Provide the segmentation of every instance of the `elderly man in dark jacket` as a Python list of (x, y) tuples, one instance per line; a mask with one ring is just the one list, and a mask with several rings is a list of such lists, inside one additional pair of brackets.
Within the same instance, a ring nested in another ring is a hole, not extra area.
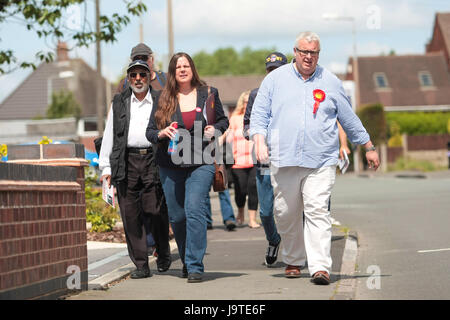
[(145, 132), (155, 100), (159, 92), (152, 89), (149, 84), (151, 70), (146, 62), (141, 60), (132, 61), (127, 70), (127, 80), (130, 86), (115, 96), (108, 117), (102, 143), (99, 162), (99, 166), (102, 171), (102, 178), (113, 184), (117, 189), (120, 209), (125, 231), (129, 255), (137, 269), (131, 273), (131, 278), (137, 279), (151, 276), (148, 261), (146, 234), (144, 224), (144, 214), (151, 217), (152, 233), (157, 245), (158, 257), (157, 261), (158, 271), (163, 272), (168, 270), (171, 263), (168, 231), (169, 227), (167, 209), (158, 171), (155, 163), (151, 143), (145, 138)]

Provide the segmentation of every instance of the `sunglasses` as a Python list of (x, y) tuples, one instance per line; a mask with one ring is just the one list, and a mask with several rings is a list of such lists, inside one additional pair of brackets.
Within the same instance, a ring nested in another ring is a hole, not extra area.
[(133, 61), (139, 60), (146, 61), (148, 60), (148, 56), (137, 56), (135, 57), (134, 57)]
[(136, 78), (139, 73), (140, 79), (141, 78), (146, 78), (148, 75), (148, 73), (144, 72), (138, 73), (134, 72), (133, 72), (129, 74), (130, 77), (134, 79), (135, 78)]

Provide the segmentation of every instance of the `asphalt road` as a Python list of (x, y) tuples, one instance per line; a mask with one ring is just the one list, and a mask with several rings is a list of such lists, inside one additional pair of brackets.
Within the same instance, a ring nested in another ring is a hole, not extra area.
[(394, 175), (375, 175), (367, 177), (358, 177), (351, 175), (338, 176), (332, 195), (332, 215), (344, 225), (358, 232), (359, 252), (357, 263), (357, 279), (356, 299), (385, 299), (389, 300), (404, 299), (450, 299), (450, 231), (450, 170), (432, 173), (425, 178), (416, 177), (410, 173), (401, 178)]

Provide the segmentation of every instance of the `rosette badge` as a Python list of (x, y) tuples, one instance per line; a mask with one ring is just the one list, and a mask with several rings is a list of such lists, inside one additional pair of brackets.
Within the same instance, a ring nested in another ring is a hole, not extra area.
[(313, 114), (316, 114), (317, 110), (318, 110), (320, 103), (324, 101), (326, 96), (324, 91), (320, 89), (317, 89), (313, 91), (313, 95), (315, 102), (313, 112)]

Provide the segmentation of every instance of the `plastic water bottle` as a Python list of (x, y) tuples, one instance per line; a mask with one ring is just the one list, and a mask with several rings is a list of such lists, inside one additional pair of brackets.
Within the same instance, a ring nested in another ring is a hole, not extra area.
[[(175, 135), (171, 140), (170, 140), (168, 148), (168, 154), (171, 155), (175, 153), (176, 152), (179, 139), (179, 135), (177, 131)], [(172, 127), (176, 129), (178, 128), (178, 125), (175, 121), (172, 125)]]

